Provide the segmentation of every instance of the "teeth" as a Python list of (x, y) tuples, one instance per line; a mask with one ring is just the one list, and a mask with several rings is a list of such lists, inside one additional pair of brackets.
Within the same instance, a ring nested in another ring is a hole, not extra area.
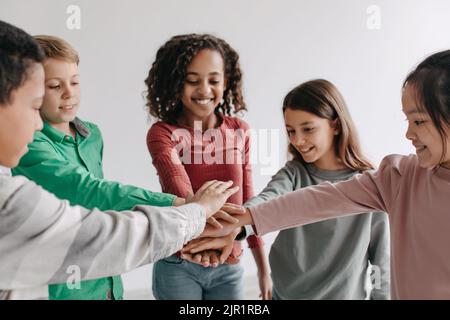
[(203, 99), (199, 100), (201, 99), (196, 99), (195, 101), (197, 104), (204, 105), (208, 104), (211, 100), (212, 99)]
[(312, 150), (313, 147), (309, 147), (311, 148), (304, 149), (300, 149), (301, 152), (304, 153), (308, 152), (308, 151)]
[(416, 148), (417, 151), (421, 151), (427, 148), (425, 147), (427, 146), (421, 146)]

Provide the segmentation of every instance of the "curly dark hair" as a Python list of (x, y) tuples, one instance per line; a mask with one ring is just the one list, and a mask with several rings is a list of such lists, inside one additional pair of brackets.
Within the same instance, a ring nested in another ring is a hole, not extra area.
[(44, 59), (44, 55), (41, 49), (35, 40), (28, 34), (24, 31), (12, 25), (0, 20), (0, 104), (5, 104), (11, 102), (11, 95), (13, 91), (23, 85), (24, 81), (26, 81), (29, 69), (35, 63), (41, 63)]
[(242, 90), (242, 73), (239, 64), (239, 56), (235, 50), (225, 41), (209, 34), (188, 34), (174, 36), (157, 50), (156, 58), (152, 65), (145, 83), (147, 87), (146, 104), (148, 108), (150, 115), (159, 119), (165, 122), (175, 124), (183, 109), (181, 97), (186, 75), (187, 67), (193, 59), (201, 50), (206, 49), (214, 50), (221, 54), (224, 62), (224, 74), (227, 81), (227, 86), (224, 92), (223, 102), (216, 107), (215, 113), (222, 113), (230, 116), (232, 109), (234, 113), (242, 110), (246, 110), (246, 105), (243, 99)]

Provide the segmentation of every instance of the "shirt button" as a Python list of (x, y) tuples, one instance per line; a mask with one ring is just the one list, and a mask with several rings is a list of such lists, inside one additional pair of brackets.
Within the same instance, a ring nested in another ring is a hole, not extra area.
[(113, 290), (109, 289), (108, 288), (106, 296), (107, 300), (112, 300), (112, 291)]

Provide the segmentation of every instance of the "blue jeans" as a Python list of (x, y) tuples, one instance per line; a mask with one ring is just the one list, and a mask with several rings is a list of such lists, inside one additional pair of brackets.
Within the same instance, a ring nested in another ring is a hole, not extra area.
[(243, 269), (240, 264), (229, 265), (227, 264), (220, 265), (216, 268), (210, 267), (205, 267), (186, 261), (174, 255), (164, 259), (160, 260), (154, 263), (152, 288), (154, 297), (158, 300), (244, 300), (243, 279)]

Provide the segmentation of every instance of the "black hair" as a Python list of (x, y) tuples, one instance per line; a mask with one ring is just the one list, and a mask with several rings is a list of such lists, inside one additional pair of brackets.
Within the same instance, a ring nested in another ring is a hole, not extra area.
[(150, 115), (169, 123), (175, 123), (177, 119), (181, 114), (183, 107), (181, 101), (181, 97), (186, 75), (187, 66), (200, 51), (204, 49), (210, 49), (218, 52), (222, 56), (224, 63), (224, 73), (227, 84), (223, 98), (223, 102), (217, 106), (215, 112), (230, 115), (233, 109), (234, 113), (247, 109), (243, 99), (242, 88), (242, 73), (239, 64), (239, 56), (235, 50), (225, 41), (209, 34), (187, 34), (174, 36), (162, 46), (158, 49), (156, 57), (145, 81), (147, 87), (146, 104), (149, 110)]
[(12, 92), (21, 86), (27, 78), (29, 69), (36, 63), (41, 63), (44, 59), (44, 55), (41, 49), (35, 40), (28, 34), (24, 31), (10, 24), (0, 20), (0, 104), (11, 103), (11, 96)]
[(443, 152), (441, 156), (441, 162), (447, 153), (446, 143), (448, 139), (445, 128), (450, 129), (450, 49), (433, 54), (420, 63), (406, 78), (403, 84), (404, 89), (407, 84), (412, 86), (416, 99), (419, 108), (427, 112), (440, 135), (442, 139), (443, 147)]

